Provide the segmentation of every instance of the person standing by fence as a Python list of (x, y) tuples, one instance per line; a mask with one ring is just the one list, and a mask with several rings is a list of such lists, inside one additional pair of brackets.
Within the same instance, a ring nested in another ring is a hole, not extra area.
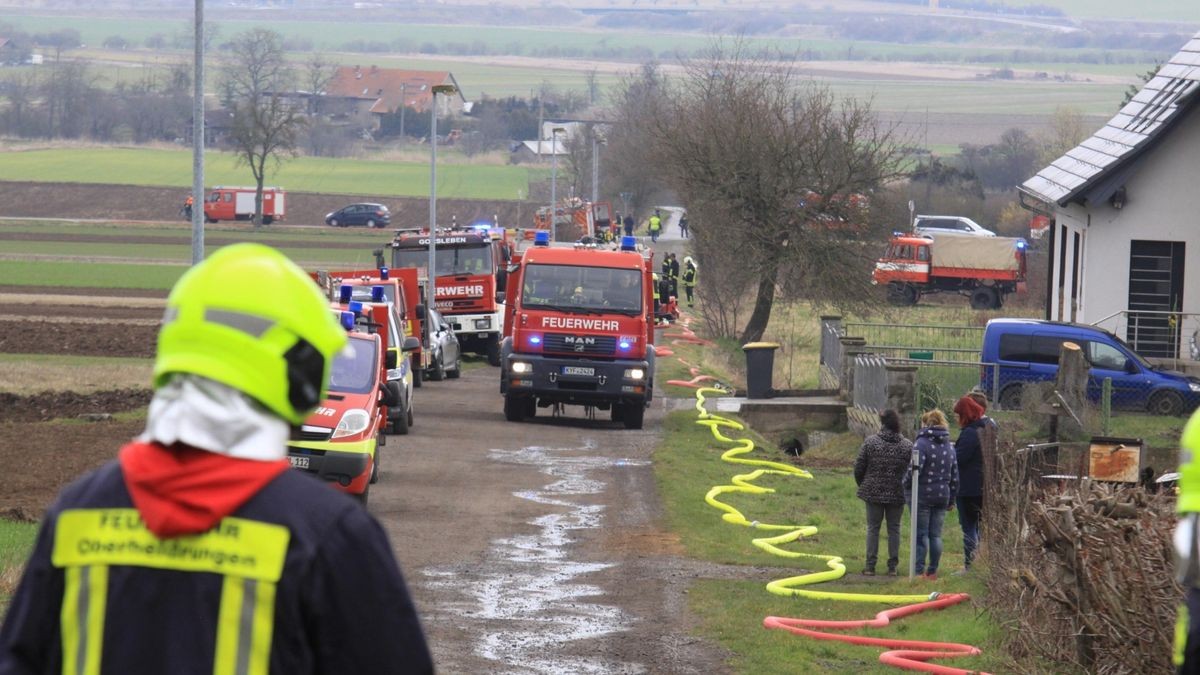
[(955, 404), (954, 409), (960, 429), (960, 433), (954, 445), (959, 471), (960, 485), (956, 501), (959, 522), (962, 527), (965, 569), (969, 571), (979, 544), (979, 525), (983, 502), (983, 465), (981, 433), (986, 424), (983, 420), (985, 410), (969, 395), (965, 395)]
[[(950, 441), (946, 418), (942, 410), (934, 409), (921, 416), (922, 427), (913, 446), (918, 453), (917, 513), (910, 514), (917, 522), (916, 575), (935, 581), (943, 548), (942, 530), (946, 513), (954, 505), (959, 483), (958, 468), (953, 445)], [(906, 504), (913, 504), (911, 472), (914, 468), (910, 466), (903, 480)]]
[(912, 443), (900, 434), (900, 419), (896, 411), (889, 409), (880, 414), (881, 428), (878, 433), (867, 438), (862, 445), (854, 467), (854, 477), (858, 487), (856, 496), (866, 502), (867, 530), (864, 575), (875, 576), (881, 524), (886, 517), (888, 546), (887, 576), (896, 576), (899, 559), (900, 528), (904, 502), (903, 480), (912, 452)]

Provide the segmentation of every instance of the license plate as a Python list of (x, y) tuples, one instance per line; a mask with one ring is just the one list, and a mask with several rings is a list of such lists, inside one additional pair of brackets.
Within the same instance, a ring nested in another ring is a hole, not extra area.
[(292, 466), (292, 467), (300, 469), (308, 469), (310, 466), (310, 458), (305, 456), (289, 456), (289, 460)]
[(567, 366), (563, 366), (562, 371), (562, 375), (589, 376), (594, 376), (594, 368), (588, 367)]

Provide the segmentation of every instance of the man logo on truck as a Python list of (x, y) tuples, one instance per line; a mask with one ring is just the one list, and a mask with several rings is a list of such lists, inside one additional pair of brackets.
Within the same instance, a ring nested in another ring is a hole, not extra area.
[(615, 320), (587, 319), (556, 316), (543, 316), (542, 321), (542, 328), (549, 328), (575, 329), (586, 330), (617, 332), (620, 328), (620, 323)]

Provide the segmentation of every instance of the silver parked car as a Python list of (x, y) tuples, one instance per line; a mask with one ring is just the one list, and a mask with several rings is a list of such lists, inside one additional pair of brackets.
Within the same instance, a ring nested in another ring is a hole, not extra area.
[(969, 218), (955, 216), (917, 215), (914, 224), (914, 232), (921, 235), (952, 234), (992, 237), (996, 236), (994, 232), (988, 230)]
[(433, 343), (430, 350), (431, 356), (426, 373), (427, 378), (434, 381), (439, 381), (447, 377), (453, 379), (461, 376), (460, 344), (452, 328), (449, 324), (436, 309), (429, 309), (428, 314), (433, 327)]

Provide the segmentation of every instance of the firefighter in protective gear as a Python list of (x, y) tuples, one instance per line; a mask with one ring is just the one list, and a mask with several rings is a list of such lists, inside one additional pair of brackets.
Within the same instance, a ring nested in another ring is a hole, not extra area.
[(216, 674), (432, 672), (432, 663), (415, 610), (383, 529), (357, 502), (290, 468), (285, 453), (291, 424), (300, 424), (323, 397), (332, 361), (348, 340), (311, 278), (279, 252), (258, 244), (238, 244), (221, 249), (182, 276), (168, 298), (154, 366), (154, 393), (143, 434), (121, 448), (117, 459), (66, 488), (48, 511), (0, 633), (0, 673), (212, 673)]
[(670, 265), (670, 274), (669, 272), (671, 295), (677, 298), (678, 296), (678, 285), (680, 278), (680, 267), (678, 259), (674, 253), (668, 254)]
[(1179, 562), (1178, 566), (1179, 578), (1186, 591), (1186, 602), (1179, 609), (1175, 637), (1174, 661), (1179, 673), (1194, 675), (1200, 673), (1200, 409), (1191, 416), (1183, 430), (1181, 440), (1177, 510), (1179, 514), (1174, 540)]
[(684, 257), (684, 270), (682, 274), (682, 278), (688, 307), (694, 307), (694, 289), (696, 284), (697, 272), (697, 268), (693, 259), (689, 256)]

